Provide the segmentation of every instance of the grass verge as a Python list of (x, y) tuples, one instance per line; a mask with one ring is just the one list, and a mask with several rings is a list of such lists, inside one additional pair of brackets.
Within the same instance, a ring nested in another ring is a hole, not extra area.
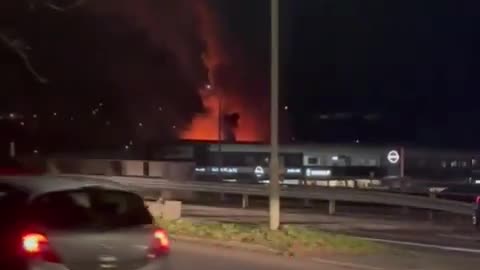
[(225, 242), (232, 242), (245, 243), (259, 245), (272, 249), (282, 254), (292, 256), (323, 253), (337, 253), (353, 255), (371, 254), (383, 251), (385, 247), (382, 245), (359, 239), (343, 235), (324, 232), (299, 226), (283, 226), (279, 231), (271, 231), (266, 226), (260, 225), (252, 225), (232, 223), (196, 223), (186, 220), (168, 221), (161, 219), (157, 219), (157, 225), (164, 227), (172, 236), (184, 236), (203, 239), (215, 240)]

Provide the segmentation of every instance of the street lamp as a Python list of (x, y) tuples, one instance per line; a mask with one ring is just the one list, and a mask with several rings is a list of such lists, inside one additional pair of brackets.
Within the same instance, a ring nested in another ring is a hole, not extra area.
[[(217, 86), (216, 90), (218, 94), (218, 146), (218, 158), (219, 158), (218, 162), (219, 168), (218, 170), (220, 181), (223, 181), (222, 171), (223, 161), (222, 149), (223, 129), (223, 95), (222, 91), (223, 90), (218, 87)], [(212, 87), (209, 84), (208, 86)]]
[(271, 139), (270, 176), (269, 189), (270, 187), (269, 202), (269, 208), (270, 230), (278, 230), (280, 223), (280, 194), (279, 181), (280, 183), (279, 149), (278, 134), (279, 130), (278, 126), (279, 100), (279, 10), (280, 0), (271, 0), (271, 105), (270, 103), (271, 109)]

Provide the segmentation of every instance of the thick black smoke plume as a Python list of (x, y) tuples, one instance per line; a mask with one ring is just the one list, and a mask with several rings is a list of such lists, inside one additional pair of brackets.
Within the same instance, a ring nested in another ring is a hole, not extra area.
[[(28, 54), (32, 63), (41, 74), (48, 79), (48, 84), (41, 85), (24, 69), (21, 59), (0, 43), (0, 54), (4, 60), (0, 65), (1, 101), (4, 112), (20, 111), (28, 115), (39, 114), (38, 121), (43, 121), (33, 133), (44, 134), (45, 140), (64, 138), (88, 145), (106, 143), (158, 141), (174, 139), (182, 128), (190, 123), (194, 115), (203, 110), (198, 93), (199, 86), (207, 80), (201, 57), (203, 49), (201, 40), (196, 33), (196, 18), (188, 0), (160, 0), (156, 1), (140, 0), (131, 1), (121, 0), (86, 1), (81, 7), (64, 12), (57, 12), (45, 7), (32, 10), (15, 0), (10, 0), (3, 3), (0, 17), (0, 32), (13, 36), (30, 48)], [(51, 118), (54, 113), (59, 117), (54, 125)], [(72, 123), (61, 122), (72, 119)]]

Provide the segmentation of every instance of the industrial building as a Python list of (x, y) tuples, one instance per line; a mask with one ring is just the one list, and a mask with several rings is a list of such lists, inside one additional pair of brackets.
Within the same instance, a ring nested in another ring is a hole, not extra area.
[[(480, 177), (480, 152), (469, 151), (443, 150), (410, 147), (388, 146), (366, 146), (355, 144), (353, 145), (285, 145), (280, 148), (280, 158), (283, 169), (283, 178), (290, 181), (341, 179), (383, 179), (404, 177), (432, 181), (468, 181), (475, 182), (478, 173)], [(236, 182), (257, 182), (268, 178), (269, 162), (269, 146), (258, 144), (195, 144), (189, 146), (185, 145), (184, 148), (190, 148), (190, 152), (196, 164), (196, 178), (200, 180), (218, 177)]]

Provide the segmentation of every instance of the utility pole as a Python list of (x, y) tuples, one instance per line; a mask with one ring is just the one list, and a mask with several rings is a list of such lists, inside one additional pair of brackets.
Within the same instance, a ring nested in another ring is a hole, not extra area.
[(269, 208), (270, 230), (278, 230), (280, 223), (280, 188), (279, 147), (278, 137), (279, 129), (279, 103), (278, 105), (279, 99), (279, 10), (280, 0), (271, 0), (271, 105), (271, 121), (271, 136), (270, 140), (271, 144), (270, 171), (270, 179), (269, 186), (270, 190), (269, 199)]
[(400, 176), (402, 179), (402, 181), (405, 176), (405, 151), (403, 145), (400, 149)]
[(218, 94), (218, 142), (218, 159), (219, 157), (218, 164), (218, 169), (219, 179), (221, 183), (223, 180), (223, 174), (222, 170), (223, 164), (222, 145), (223, 135), (223, 128), (224, 130), (223, 123), (224, 119), (223, 112), (223, 96), (222, 89), (218, 88), (216, 88), (216, 90)]

